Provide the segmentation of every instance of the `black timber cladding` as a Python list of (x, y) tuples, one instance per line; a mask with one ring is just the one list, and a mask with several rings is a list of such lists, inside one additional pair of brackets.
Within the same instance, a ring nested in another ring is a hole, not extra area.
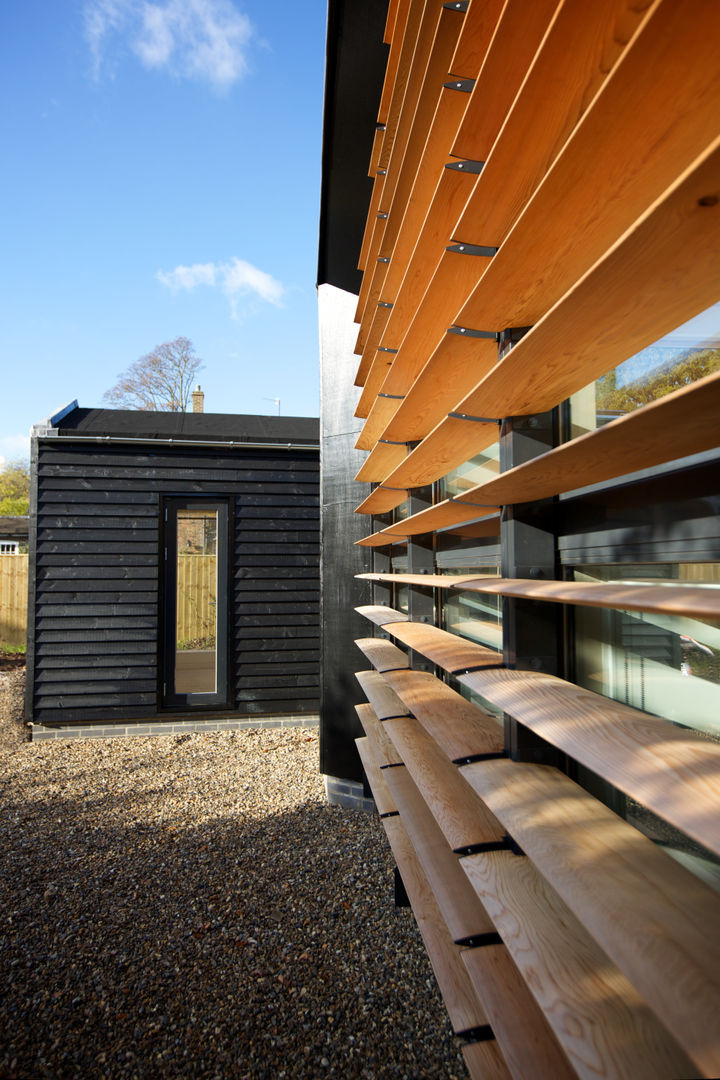
[[(229, 611), (232, 705), (222, 711), (248, 715), (317, 712), (319, 692), (319, 466), (317, 419), (219, 416), (208, 414), (157, 414), (75, 409), (52, 436), (36, 440), (36, 495), (35, 580), (31, 595), (30, 627), (34, 642), (28, 657), (33, 696), (27, 717), (39, 723), (88, 723), (158, 716), (159, 645), (161, 612), (160, 557), (162, 498), (169, 496), (216, 496), (229, 498), (233, 520)], [(98, 441), (99, 429), (114, 439)]]

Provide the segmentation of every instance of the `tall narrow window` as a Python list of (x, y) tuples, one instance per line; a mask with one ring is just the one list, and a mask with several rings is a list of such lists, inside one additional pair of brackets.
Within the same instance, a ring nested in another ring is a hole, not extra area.
[(227, 660), (227, 594), (228, 508), (225, 502), (171, 499), (165, 505), (165, 594), (163, 703), (172, 706), (205, 706), (226, 704), (228, 699)]

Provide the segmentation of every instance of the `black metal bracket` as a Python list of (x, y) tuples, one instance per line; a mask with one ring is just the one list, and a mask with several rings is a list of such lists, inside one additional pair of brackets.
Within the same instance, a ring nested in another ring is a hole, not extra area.
[(472, 1028), (467, 1029), (456, 1033), (456, 1037), (464, 1039), (468, 1043), (473, 1043), (489, 1041), (496, 1039), (491, 1025), (482, 1025)]
[(394, 811), (390, 811), (382, 813), (378, 816), (382, 819), (390, 818), (392, 817), (399, 816), (399, 811), (395, 810)]
[(445, 163), (445, 168), (454, 171), (477, 175), (481, 173), (485, 163), (484, 161), (478, 161), (470, 159), (464, 159), (456, 161)]
[(395, 354), (399, 351), (397, 349), (387, 347), (379, 346), (377, 351), (393, 354)]
[(379, 263), (388, 264), (390, 263), (390, 257), (378, 257), (376, 261)]
[(506, 833), (500, 841), (488, 841), (475, 844), (466, 845), (452, 850), (460, 857), (467, 857), (472, 855), (507, 850), (516, 855), (525, 855), (525, 853), (509, 834)]
[(466, 755), (453, 760), (452, 763), (459, 767), (484, 761), (508, 758), (506, 751), (493, 752), (481, 753), (470, 755)]
[(380, 766), (380, 770), (384, 770), (397, 767), (404, 767), (405, 762), (399, 761), (401, 762), (394, 762), (385, 764)]
[(381, 397), (389, 399), (398, 400), (404, 400), (405, 395), (399, 394), (390, 394), (379, 392), (377, 397)]
[(459, 78), (443, 83), (444, 88), (456, 90), (462, 92), (471, 93), (475, 85), (475, 79), (467, 78)]
[(379, 302), (377, 306), (381, 308), (385, 308), (390, 309), (394, 306), (391, 302)]
[(404, 441), (382, 439), (378, 439), (378, 443), (384, 443), (382, 444), (392, 445), (405, 446), (408, 444)]
[(461, 939), (455, 940), (454, 944), (464, 947), (472, 948), (485, 947), (492, 945), (504, 944), (499, 932), (487, 932), (482, 934), (471, 935)]
[(474, 416), (472, 415), (453, 411), (448, 414), (448, 417), (459, 419), (471, 422), (488, 423), (500, 424), (501, 420), (497, 418), (483, 417)]
[(446, 0), (448, 1), (442, 4), (445, 9), (466, 13), (469, 6), (469, 0)]
[(394, 870), (394, 900), (395, 906), (405, 908), (411, 906), (399, 868), (395, 865)]
[(450, 674), (456, 677), (478, 671), (489, 670), (505, 670), (507, 666), (503, 663), (496, 663), (492, 664), (480, 664), (472, 666), (464, 667), (450, 671)]
[(497, 253), (498, 248), (491, 246), (485, 246), (463, 243), (456, 243), (446, 247), (446, 251), (453, 253), (459, 253), (472, 256), (491, 257)]
[[(386, 220), (388, 217), (388, 212), (380, 212), (376, 214), (377, 219), (382, 220)], [(379, 172), (378, 175), (380, 175)]]
[(407, 712), (402, 714), (395, 714), (386, 716), (378, 717), (379, 722), (384, 722), (392, 720), (403, 719), (416, 719), (411, 713)]
[(499, 338), (498, 332), (478, 330), (454, 325), (447, 329), (447, 333), (473, 338), (493, 340), (497, 342)]

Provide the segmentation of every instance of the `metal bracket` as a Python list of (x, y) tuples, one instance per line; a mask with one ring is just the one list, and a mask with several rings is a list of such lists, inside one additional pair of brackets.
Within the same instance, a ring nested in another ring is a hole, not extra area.
[(409, 445), (405, 441), (399, 440), (389, 440), (380, 438), (377, 443), (382, 443), (388, 445), (392, 445), (405, 446)]
[(482, 1025), (474, 1028), (470, 1028), (456, 1033), (457, 1037), (465, 1039), (469, 1043), (474, 1043), (495, 1040), (495, 1035), (491, 1025)]
[(382, 352), (394, 354), (398, 352), (398, 349), (391, 348), (387, 347), (379, 346), (377, 351)]
[(492, 945), (503, 944), (500, 934), (496, 932), (487, 932), (482, 934), (472, 935), (455, 941), (454, 944), (470, 948), (484, 947)]
[(452, 412), (448, 414), (448, 418), (455, 418), (472, 422), (500, 424), (502, 421), (498, 418), (480, 417), (458, 412)]
[(509, 755), (504, 751), (495, 752), (480, 753), (472, 755), (467, 755), (453, 760), (452, 763), (459, 767), (467, 765), (490, 760), (503, 759)]
[(389, 264), (390, 262), (390, 257), (378, 257), (376, 261), (378, 262), (376, 263)]
[(377, 397), (381, 397), (389, 399), (398, 400), (404, 400), (405, 395), (400, 395), (390, 394), (379, 392)]
[(472, 92), (475, 85), (475, 79), (466, 78), (464, 79), (456, 79), (443, 83), (444, 88), (456, 90), (468, 93)]
[(390, 818), (395, 816), (399, 816), (399, 811), (395, 810), (393, 811), (385, 812), (380, 814), (379, 817), (382, 819)]
[[(401, 761), (399, 762), (390, 763), (379, 766), (382, 771), (383, 770), (398, 767), (404, 767), (404, 762)], [(385, 718), (388, 719), (393, 719), (391, 718)]]
[(485, 162), (469, 159), (463, 159), (457, 161), (449, 162), (444, 165), (446, 169), (459, 172), (464, 172), (469, 174), (478, 175), (482, 172)]
[(507, 832), (500, 841), (491, 841), (467, 845), (452, 850), (460, 857), (465, 857), (477, 854), (486, 853), (497, 851), (508, 850), (517, 855), (525, 855), (525, 853)]
[(499, 663), (497, 664), (481, 664), (462, 668), (451, 671), (450, 674), (456, 677), (478, 671), (495, 670), (505, 670), (507, 666), (503, 663)]
[(463, 243), (457, 243), (446, 247), (446, 251), (454, 253), (461, 253), (467, 255), (486, 257), (492, 257), (498, 252), (498, 247), (474, 245)]
[(381, 308), (385, 308), (390, 309), (393, 307), (393, 304), (389, 302), (379, 302), (377, 306)]
[(443, 8), (451, 10), (456, 10), (462, 13), (466, 13), (469, 6), (469, 0), (447, 0), (447, 2), (443, 3)]
[(446, 333), (451, 334), (459, 335), (471, 338), (475, 338), (493, 340), (497, 342), (499, 338), (498, 333), (493, 331), (475, 330), (470, 328), (453, 325), (447, 329)]
[(388, 213), (386, 212), (380, 212), (376, 214), (377, 219), (384, 220), (388, 218)]

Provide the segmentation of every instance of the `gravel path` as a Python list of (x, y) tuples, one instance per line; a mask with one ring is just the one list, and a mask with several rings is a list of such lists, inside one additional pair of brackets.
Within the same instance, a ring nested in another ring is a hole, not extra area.
[(4, 1078), (273, 1078), (461, 1078), (467, 1076), (410, 912), (392, 907), (392, 860), (377, 818), (327, 806), (317, 768), (317, 733), (311, 729), (28, 744), (19, 724), (23, 674), (0, 674), (0, 861), (0, 908), (4, 925), (0, 941), (0, 1076)]

